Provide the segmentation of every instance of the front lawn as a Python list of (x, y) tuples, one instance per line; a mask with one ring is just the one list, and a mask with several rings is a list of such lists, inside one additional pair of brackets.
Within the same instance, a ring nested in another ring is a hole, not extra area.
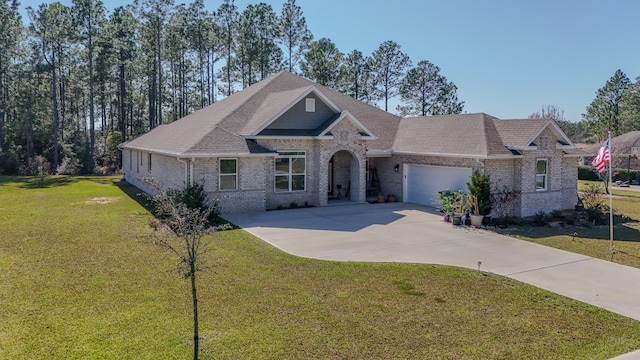
[[(215, 250), (209, 253), (218, 266), (200, 274), (201, 345), (203, 359), (517, 359), (605, 359), (640, 348), (640, 322), (506, 278), (481, 272), (444, 266), (400, 264), (345, 263), (310, 260), (287, 255), (243, 231), (233, 230), (211, 235)], [(176, 273), (174, 260), (160, 249), (141, 241), (151, 216), (135, 199), (135, 189), (113, 177), (70, 177), (16, 178), (0, 177), (0, 359), (183, 359), (191, 357), (191, 309), (189, 283)]]
[[(506, 229), (498, 230), (500, 233), (516, 237), (525, 240), (609, 261), (611, 261), (609, 224), (587, 227), (547, 227), (525, 226), (510, 226)], [(613, 204), (614, 214), (621, 216), (615, 223), (614, 230), (614, 242), (615, 252), (613, 258), (614, 262), (640, 268), (640, 192), (614, 187), (613, 192)], [(602, 183), (580, 180), (577, 187), (581, 191), (591, 184), (603, 184)], [(608, 195), (604, 195), (603, 200), (606, 204), (607, 210), (609, 205)]]

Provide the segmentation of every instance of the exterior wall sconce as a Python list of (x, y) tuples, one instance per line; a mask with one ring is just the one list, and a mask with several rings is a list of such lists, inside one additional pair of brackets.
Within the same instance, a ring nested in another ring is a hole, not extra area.
[(394, 172), (398, 173), (399, 171), (399, 164), (396, 164), (394, 168)]

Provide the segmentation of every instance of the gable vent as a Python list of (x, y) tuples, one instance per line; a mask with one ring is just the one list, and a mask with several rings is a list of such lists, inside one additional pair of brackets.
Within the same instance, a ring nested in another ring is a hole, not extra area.
[(305, 111), (308, 112), (315, 112), (315, 98), (306, 98), (305, 107)]

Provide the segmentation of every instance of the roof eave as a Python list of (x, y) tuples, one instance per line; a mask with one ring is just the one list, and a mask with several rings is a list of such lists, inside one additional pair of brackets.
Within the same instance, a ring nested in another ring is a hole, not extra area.
[(390, 157), (393, 155), (393, 151), (389, 149), (390, 150), (368, 150), (365, 155), (367, 157)]
[(563, 141), (571, 146), (575, 146), (571, 140), (569, 138), (554, 120), (550, 119), (548, 119), (545, 123), (536, 133), (529, 141), (529, 143), (534, 142), (534, 141), (550, 124), (552, 127), (552, 131), (556, 136), (561, 137)]
[(575, 149), (575, 146), (569, 145), (563, 145), (559, 143), (556, 143), (556, 149), (563, 150), (571, 150)]
[(394, 151), (393, 154), (396, 155), (421, 156), (445, 157), (450, 158), (461, 158), (484, 159), (511, 159), (522, 158), (525, 156), (521, 155), (506, 154), (488, 155), (466, 154), (440, 153), (418, 152), (408, 152)]
[[(135, 150), (148, 152), (152, 154), (162, 155), (179, 158), (184, 158), (188, 159), (193, 158), (200, 158), (223, 157), (254, 157), (275, 156), (278, 154), (274, 152), (272, 153), (261, 153), (239, 152), (231, 152), (201, 153), (189, 153), (166, 151), (140, 147), (126, 147), (126, 148)], [(119, 149), (124, 150), (125, 146)]]
[[(315, 136), (311, 135), (305, 136), (298, 135), (294, 136), (280, 135), (245, 135), (244, 138), (248, 140), (276, 140), (283, 139), (281, 140), (302, 139), (332, 140), (334, 139), (334, 135), (319, 135)], [(361, 134), (360, 139), (363, 140), (376, 140), (379, 139), (375, 136), (362, 136)]]
[(508, 150), (523, 151), (533, 151), (538, 150), (538, 147), (536, 146), (508, 146), (506, 147)]
[(330, 132), (339, 122), (348, 117), (356, 126), (360, 128), (361, 131), (367, 134), (367, 137), (376, 138), (374, 134), (359, 120), (352, 114), (346, 110), (341, 112), (340, 116), (321, 133), (320, 136), (323, 136)]

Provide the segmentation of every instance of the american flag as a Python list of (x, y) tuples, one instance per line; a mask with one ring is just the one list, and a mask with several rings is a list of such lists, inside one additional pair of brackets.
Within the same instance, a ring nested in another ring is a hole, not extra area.
[(609, 143), (610, 139), (607, 139), (599, 150), (597, 155), (592, 162), (592, 164), (600, 174), (604, 173), (606, 170), (606, 164), (610, 162), (610, 158)]

